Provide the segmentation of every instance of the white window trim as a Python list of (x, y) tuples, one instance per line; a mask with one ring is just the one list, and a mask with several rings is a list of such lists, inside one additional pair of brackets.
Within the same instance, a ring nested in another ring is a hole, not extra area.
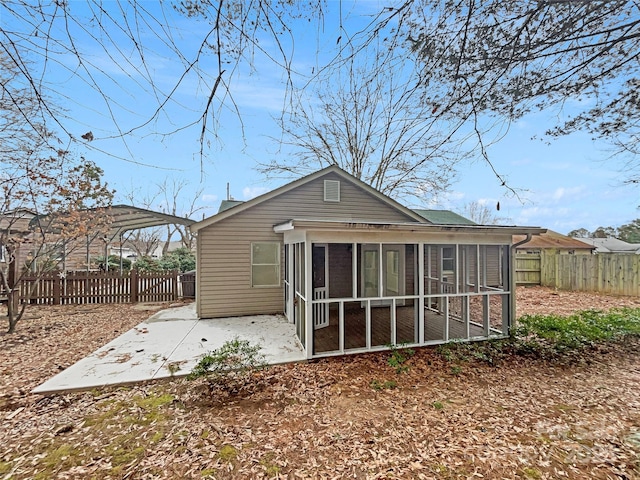
[[(281, 281), (281, 242), (272, 242), (266, 241), (264, 242), (251, 242), (251, 262), (250, 266), (251, 270), (251, 288), (269, 288), (280, 287), (282, 282)], [(273, 284), (265, 285), (254, 285), (253, 272), (255, 266), (265, 266), (263, 265), (272, 266), (277, 265), (277, 283)], [(277, 245), (277, 263), (270, 263), (254, 264), (254, 246), (260, 244)]]

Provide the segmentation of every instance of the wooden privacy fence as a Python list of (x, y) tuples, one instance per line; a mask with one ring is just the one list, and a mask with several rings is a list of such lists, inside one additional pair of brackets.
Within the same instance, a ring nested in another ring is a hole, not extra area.
[(24, 277), (20, 283), (20, 302), (26, 301), (37, 304), (53, 304), (57, 305), (70, 304), (132, 303), (141, 302), (157, 302), (176, 301), (179, 296), (178, 272), (155, 273), (143, 274), (134, 270), (127, 274), (122, 275), (118, 272), (55, 272), (39, 277)]
[(543, 250), (541, 254), (541, 285), (567, 290), (589, 291), (621, 295), (636, 296), (640, 295), (640, 255), (632, 254), (608, 253), (600, 253), (593, 255), (563, 255)]
[(539, 252), (534, 253), (515, 253), (515, 267), (516, 285), (541, 285), (541, 256)]

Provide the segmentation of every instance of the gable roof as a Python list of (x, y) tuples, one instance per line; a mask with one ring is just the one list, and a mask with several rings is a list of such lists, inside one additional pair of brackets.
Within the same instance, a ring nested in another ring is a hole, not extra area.
[(430, 222), (437, 225), (476, 225), (478, 224), (452, 211), (448, 210), (418, 209), (414, 209), (415, 212)]
[[(576, 250), (580, 249), (593, 250), (595, 246), (584, 242), (579, 239), (567, 236), (551, 230), (547, 230), (547, 232), (537, 236), (532, 237), (528, 242), (518, 246), (518, 248), (558, 248)], [(514, 243), (518, 243), (526, 239), (526, 235), (514, 235), (513, 240)]]
[(239, 203), (224, 210), (220, 209), (218, 214), (214, 215), (192, 225), (191, 231), (196, 232), (203, 228), (269, 200), (328, 174), (333, 173), (352, 183), (357, 187), (372, 195), (381, 201), (419, 223), (428, 223), (428, 221), (420, 215), (389, 197), (383, 194), (345, 171), (336, 165), (332, 165), (316, 172), (291, 182), (255, 198), (246, 202)]
[(17, 208), (17, 209), (5, 212), (4, 214), (0, 215), (0, 231), (3, 232), (15, 234), (28, 234), (30, 231), (30, 223), (33, 218), (37, 216), (37, 213), (29, 209), (23, 208)]

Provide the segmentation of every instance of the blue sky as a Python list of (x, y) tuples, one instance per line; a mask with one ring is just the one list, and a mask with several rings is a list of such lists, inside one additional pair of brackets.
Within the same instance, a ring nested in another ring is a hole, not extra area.
[[(150, 195), (157, 184), (168, 178), (188, 182), (187, 197), (202, 188), (198, 202), (204, 209), (197, 217), (213, 214), (226, 194), (227, 182), (234, 199), (247, 200), (278, 186), (281, 182), (267, 182), (255, 169), (257, 161), (265, 162), (277, 155), (288, 155), (270, 137), (279, 137), (280, 133), (273, 117), (279, 115), (284, 101), (285, 87), (282, 72), (260, 54), (255, 56), (256, 70), (241, 69), (231, 79), (233, 98), (241, 112), (244, 132), (236, 115), (225, 108), (220, 114), (216, 138), (212, 138), (203, 158), (199, 154), (199, 125), (168, 135), (156, 135), (196, 120), (204, 105), (213, 80), (188, 76), (166, 109), (156, 120), (126, 137), (126, 144), (120, 139), (107, 139), (116, 133), (106, 105), (97, 92), (81, 82), (72, 74), (78, 67), (70, 57), (59, 57), (65, 69), (50, 66), (48, 77), (54, 91), (65, 96), (64, 105), (70, 118), (69, 129), (78, 137), (90, 129), (96, 138), (90, 148), (78, 147), (77, 151), (96, 161), (104, 169), (106, 181), (119, 192), (118, 200), (124, 202), (123, 195), (133, 190), (141, 198)], [(493, 209), (497, 216), (509, 218), (511, 224), (543, 226), (565, 233), (576, 228), (594, 229), (599, 226), (617, 226), (640, 216), (638, 189), (621, 186), (620, 163), (608, 159), (607, 144), (592, 142), (587, 135), (578, 134), (552, 141), (548, 146), (543, 140), (531, 140), (558, 122), (557, 112), (531, 114), (511, 126), (506, 136), (488, 150), (494, 166), (518, 192), (517, 198), (505, 190), (478, 154), (478, 160), (460, 166), (457, 180), (449, 191), (426, 204), (416, 201), (413, 206), (450, 209), (461, 212), (465, 202), (480, 201)], [(106, 51), (87, 38), (80, 46), (105, 73), (97, 79), (116, 103), (110, 104), (123, 132), (149, 118), (157, 104), (141, 79), (145, 75), (153, 79), (161, 90), (167, 91), (174, 84), (181, 69), (174, 57), (149, 34), (147, 45), (154, 49), (146, 54), (149, 71), (140, 73), (133, 48), (124, 42), (120, 51), (112, 47)], [(294, 69), (306, 72), (332, 49), (338, 35), (337, 2), (328, 2), (321, 33), (304, 22), (294, 26), (295, 44)], [(175, 22), (174, 39), (191, 53), (208, 28), (207, 22), (179, 17), (167, 9)], [(343, 3), (343, 25), (354, 31), (368, 19), (367, 15), (384, 4), (374, 0), (350, 5)], [(83, 2), (70, 2), (73, 12), (83, 12)], [(145, 6), (155, 9), (155, 2), (145, 2)], [(118, 32), (113, 31), (114, 39), (118, 45)], [(499, 201), (501, 208), (499, 212), (494, 209)], [(264, 48), (273, 46), (265, 41)]]

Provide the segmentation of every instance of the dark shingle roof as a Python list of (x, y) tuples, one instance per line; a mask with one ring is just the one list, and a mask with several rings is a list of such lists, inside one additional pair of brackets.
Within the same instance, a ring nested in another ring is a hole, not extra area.
[(222, 201), (219, 208), (218, 213), (220, 213), (224, 211), (234, 207), (245, 202), (241, 201), (233, 200), (222, 200)]
[(451, 211), (447, 210), (436, 210), (414, 209), (415, 212), (430, 222), (436, 225), (477, 225), (475, 222)]

